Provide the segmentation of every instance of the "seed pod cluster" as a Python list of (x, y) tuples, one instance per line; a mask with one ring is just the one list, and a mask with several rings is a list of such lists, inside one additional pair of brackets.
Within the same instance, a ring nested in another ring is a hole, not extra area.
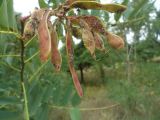
[[(56, 28), (58, 25), (56, 21), (54, 21), (53, 26), (51, 21), (50, 20), (50, 16), (54, 15), (55, 17), (56, 15), (59, 24), (64, 26), (66, 33), (65, 39), (66, 41), (66, 49), (69, 69), (73, 80), (74, 85), (79, 96), (83, 96), (83, 92), (82, 88), (78, 79), (78, 76), (74, 67), (74, 55), (72, 39), (72, 35), (78, 38), (82, 39), (83, 42), (85, 47), (89, 52), (94, 59), (96, 57), (95, 54), (96, 49), (101, 51), (105, 51), (104, 43), (102, 37), (104, 37), (107, 41), (110, 46), (116, 49), (119, 49), (124, 47), (124, 42), (122, 38), (110, 32), (108, 32), (105, 26), (101, 20), (98, 17), (94, 16), (80, 15), (82, 16), (67, 16), (66, 12), (67, 13), (71, 8), (90, 9), (103, 10), (111, 12), (123, 12), (126, 8), (125, 6), (117, 4), (101, 4), (97, 2), (94, 2), (97, 0), (66, 0), (66, 2), (58, 7), (58, 8), (53, 10), (47, 9), (35, 9), (35, 10), (31, 15), (25, 24), (23, 35), (24, 40), (26, 40), (30, 39), (36, 34), (38, 34), (39, 44), (40, 53), (40, 57), (41, 61), (47, 61), (51, 55), (51, 62), (55, 68), (56, 71), (60, 71), (62, 62), (62, 58), (60, 52), (58, 48), (58, 37), (57, 33)], [(63, 29), (62, 31), (59, 32), (63, 32)]]
[(54, 66), (56, 71), (60, 71), (61, 66), (62, 62), (61, 54), (60, 53), (58, 49), (58, 38), (57, 33), (54, 27), (50, 21), (49, 20), (50, 14), (50, 10), (46, 9), (36, 9), (31, 15), (31, 16), (25, 25), (24, 30), (23, 36), (25, 40), (27, 39), (31, 39), (35, 34), (37, 31), (39, 41), (40, 57), (41, 61), (45, 61), (49, 58), (50, 52), (51, 54), (51, 61)]

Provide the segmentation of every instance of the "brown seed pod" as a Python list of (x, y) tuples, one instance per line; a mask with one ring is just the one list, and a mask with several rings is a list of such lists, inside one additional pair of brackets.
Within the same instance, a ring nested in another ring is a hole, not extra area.
[(62, 62), (62, 58), (60, 53), (58, 49), (58, 36), (56, 31), (54, 27), (51, 29), (51, 61), (54, 66), (56, 71), (60, 71)]
[(36, 23), (33, 19), (29, 19), (26, 23), (24, 29), (23, 36), (24, 40), (29, 40), (30, 39), (35, 35)]
[(91, 55), (95, 58), (95, 43), (93, 35), (90, 28), (86, 22), (83, 20), (81, 18), (79, 23), (82, 29), (82, 38), (84, 45), (86, 48), (87, 49), (88, 49)]
[(96, 32), (93, 32), (95, 42), (95, 46), (98, 50), (103, 51), (105, 51), (104, 43), (101, 36), (99, 36), (101, 35)]
[(68, 62), (69, 68), (71, 73), (74, 84), (76, 89), (79, 96), (82, 97), (83, 95), (83, 91), (79, 82), (77, 73), (76, 72), (74, 68), (73, 59), (73, 53), (72, 42), (72, 38), (70, 25), (71, 24), (67, 25), (66, 40), (66, 47)]
[[(37, 23), (38, 24), (39, 23), (42, 18), (43, 20), (43, 16), (46, 10), (47, 9), (40, 9), (36, 8), (31, 15), (31, 19), (35, 20)], [(48, 11), (49, 11), (49, 10), (48, 9)]]
[(95, 31), (100, 33), (103, 34), (105, 33), (106, 29), (104, 24), (98, 17), (94, 16), (69, 16), (68, 18), (71, 22), (72, 24), (76, 25), (80, 25), (80, 20), (82, 20), (86, 22), (92, 31)]
[(42, 19), (41, 19), (39, 24), (38, 27), (38, 35), (39, 39), (40, 53), (40, 58), (42, 61), (46, 61), (47, 60), (51, 50), (51, 38), (50, 33), (48, 28), (48, 24), (47, 23), (50, 12), (51, 11), (46, 10), (44, 14), (43, 15)]
[(124, 40), (120, 37), (119, 36), (109, 32), (106, 32), (106, 37), (108, 42), (110, 46), (116, 49), (119, 49), (124, 48)]

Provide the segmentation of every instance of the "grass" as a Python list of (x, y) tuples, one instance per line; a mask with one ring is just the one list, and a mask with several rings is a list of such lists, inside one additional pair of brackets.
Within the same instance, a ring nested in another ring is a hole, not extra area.
[[(89, 110), (85, 111), (81, 111), (82, 119), (83, 120), (159, 120), (160, 116), (158, 112), (160, 108), (160, 90), (159, 86), (160, 82), (159, 74), (160, 68), (160, 64), (156, 63), (139, 63), (137, 64), (132, 64), (130, 70), (130, 80), (131, 81), (127, 80), (127, 76), (125, 64), (120, 64), (115, 66), (111, 68), (104, 67), (105, 77), (106, 78), (100, 78), (99, 75), (99, 71), (93, 68), (85, 71), (84, 77), (87, 84), (84, 87), (85, 96), (82, 99), (82, 101), (79, 107), (84, 108), (99, 108), (107, 106), (110, 106), (114, 104), (120, 104), (117, 106), (109, 109), (103, 110), (94, 110), (96, 111)], [(59, 120), (68, 120), (70, 119), (69, 114), (66, 110), (58, 110), (60, 112), (65, 112), (62, 114), (63, 118), (59, 116)], [(101, 79), (104, 79), (104, 84), (103, 82)]]

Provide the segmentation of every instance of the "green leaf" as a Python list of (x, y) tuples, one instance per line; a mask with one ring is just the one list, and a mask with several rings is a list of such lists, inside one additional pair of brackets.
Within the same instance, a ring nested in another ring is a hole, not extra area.
[(66, 105), (69, 101), (70, 97), (72, 93), (72, 86), (70, 84), (65, 90), (63, 98), (61, 101), (61, 105)]
[(17, 30), (16, 21), (13, 7), (13, 0), (7, 0), (7, 8), (8, 20), (9, 24), (8, 22), (9, 26), (9, 28), (13, 29), (14, 31)]
[(0, 11), (0, 15), (2, 15), (4, 16), (1, 16), (0, 23), (0, 29), (5, 29), (5, 31), (7, 27), (7, 31), (9, 26), (8, 23), (8, 19), (7, 8), (7, 4), (6, 0), (2, 0), (4, 1), (1, 3)]
[(3, 2), (3, 0), (1, 0), (0, 3), (0, 8)]
[(71, 120), (81, 120), (81, 114), (78, 108), (75, 108), (71, 109), (69, 113), (70, 113)]
[(101, 4), (97, 2), (89, 1), (78, 1), (74, 2), (73, 4), (71, 4), (70, 8), (75, 8), (88, 9), (103, 10), (114, 13), (120, 12), (124, 12), (122, 11), (126, 10), (126, 6), (118, 4)]
[(0, 119), (3, 120), (22, 120), (23, 118), (22, 117), (22, 113), (17, 112), (13, 112), (4, 110), (5, 111), (1, 110), (0, 111)]
[(20, 101), (15, 97), (0, 97), (0, 105), (11, 105), (12, 103), (12, 105), (20, 103)]
[(117, 15), (116, 13), (114, 17), (115, 21), (118, 21), (120, 19), (121, 15), (121, 13), (117, 13)]
[(36, 85), (35, 85), (31, 92), (28, 94), (30, 94), (29, 99), (30, 97), (29, 101), (30, 105), (29, 104), (30, 114), (33, 115), (37, 112), (37, 111), (41, 105), (42, 103), (42, 99), (45, 91), (42, 91), (42, 90), (39, 84), (38, 84)]
[(79, 104), (80, 104), (81, 100), (77, 93), (75, 93), (72, 98), (71, 101), (72, 105), (75, 106)]
[(48, 111), (49, 113), (48, 105), (44, 104), (37, 110), (37, 114), (35, 116), (35, 120), (48, 120)]
[(46, 2), (43, 0), (38, 0), (40, 8), (48, 8), (49, 7), (47, 3), (46, 5)]
[(1, 1), (0, 5), (1, 3), (0, 10), (0, 14), (4, 16), (1, 16), (0, 23), (0, 29), (5, 30), (11, 30), (16, 31), (17, 30), (16, 21), (14, 13), (13, 4), (13, 0), (3, 0), (3, 2)]
[[(140, 3), (135, 6), (137, 7), (134, 7), (134, 8), (130, 14), (129, 15), (128, 19), (133, 19), (135, 16), (136, 18), (136, 16), (140, 11), (141, 13), (141, 9), (143, 9), (143, 8), (148, 2), (148, 0), (142, 0), (138, 2)], [(143, 15), (143, 14), (142, 13), (142, 15)]]

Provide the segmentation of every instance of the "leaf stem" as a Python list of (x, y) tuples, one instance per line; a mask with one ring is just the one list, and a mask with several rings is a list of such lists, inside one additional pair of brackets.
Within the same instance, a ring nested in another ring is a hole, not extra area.
[(26, 91), (25, 86), (23, 81), (22, 83), (23, 92), (24, 98), (24, 104), (25, 118), (27, 120), (29, 120), (29, 116), (28, 103)]
[(29, 62), (29, 61), (39, 54), (39, 50), (38, 52), (34, 53), (31, 57), (26, 60), (25, 59), (25, 63)]
[(24, 82), (25, 82), (24, 79), (24, 69), (25, 65), (24, 56), (24, 49), (25, 49), (23, 40), (22, 39), (20, 40), (21, 46), (21, 56), (20, 54), (21, 62), (21, 66), (20, 70), (21, 68), (20, 75), (22, 89), (22, 93), (24, 98), (24, 106), (25, 120), (29, 120), (29, 116), (28, 105), (27, 96), (25, 87)]

